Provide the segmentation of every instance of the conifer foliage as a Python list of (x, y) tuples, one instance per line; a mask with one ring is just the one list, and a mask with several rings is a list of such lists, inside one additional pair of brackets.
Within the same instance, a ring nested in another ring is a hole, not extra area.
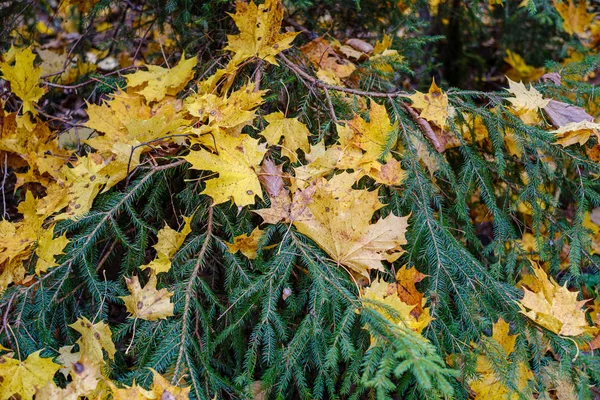
[[(364, 7), (389, 25), (384, 34), (334, 38), (338, 31), (320, 36), (314, 32), (350, 11), (337, 5), (312, 22), (302, 15), (311, 5), (295, 2), (238, 0), (232, 8), (215, 1), (201, 7), (185, 1), (149, 2), (147, 7), (165, 7), (154, 17), (132, 1), (123, 10), (107, 1), (59, 2), (50, 18), (30, 26), (6, 25), (13, 32), (0, 66), (4, 90), (0, 110), (3, 216), (0, 225), (0, 399), (32, 399), (395, 398), (556, 399), (589, 398), (600, 395), (600, 295), (600, 185), (600, 106), (594, 92), (600, 42), (600, 22), (586, 2), (504, 2), (363, 2)], [(463, 90), (446, 86), (460, 76), (429, 78), (433, 65), (420, 70), (414, 62), (436, 46), (441, 34), (469, 12), (492, 19), (511, 14), (534, 22), (536, 15), (553, 18), (569, 59), (535, 68), (507, 46), (504, 62), (507, 78), (494, 90)], [(77, 42), (61, 50), (61, 43), (107, 29), (114, 35), (87, 55), (75, 53)], [(113, 13), (139, 30), (138, 48), (121, 48), (118, 28), (109, 28)], [(209, 61), (198, 48), (197, 32), (203, 22), (215, 35), (201, 47), (212, 55)], [(427, 20), (443, 22), (428, 35), (418, 35)], [(164, 23), (167, 12), (173, 13), (172, 25)]]

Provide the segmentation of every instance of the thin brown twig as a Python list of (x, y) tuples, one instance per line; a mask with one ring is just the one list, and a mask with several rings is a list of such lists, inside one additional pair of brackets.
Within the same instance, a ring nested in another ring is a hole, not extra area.
[(407, 97), (411, 95), (406, 92), (400, 91), (389, 93), (358, 90), (345, 87), (328, 84), (310, 75), (304, 71), (297, 65), (292, 62), (284, 55), (281, 52), (278, 56), (283, 62), (283, 63), (300, 77), (312, 83), (313, 85), (323, 89), (349, 93), (361, 96), (382, 98), (397, 97)]
[(332, 120), (337, 124), (338, 122), (337, 116), (336, 116), (335, 112), (329, 91), (327, 88), (323, 88), (328, 105)]
[(208, 217), (206, 235), (204, 242), (198, 255), (194, 269), (191, 274), (185, 292), (185, 302), (182, 317), (182, 324), (181, 339), (179, 348), (179, 352), (171, 384), (175, 384), (178, 380), (181, 365), (185, 351), (185, 344), (189, 321), (187, 315), (189, 311), (192, 297), (195, 292), (194, 290), (194, 283), (200, 271), (205, 254), (208, 248), (208, 245), (212, 236), (213, 220), (213, 206), (210, 206), (208, 210)]

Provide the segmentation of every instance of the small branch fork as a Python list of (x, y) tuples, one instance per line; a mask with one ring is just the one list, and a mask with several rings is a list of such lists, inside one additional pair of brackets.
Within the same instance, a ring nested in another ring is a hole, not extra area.
[(190, 276), (185, 292), (185, 302), (182, 314), (182, 325), (181, 338), (177, 360), (172, 379), (170, 384), (174, 384), (178, 381), (182, 363), (186, 352), (186, 335), (188, 330), (189, 320), (188, 315), (190, 311), (192, 297), (195, 293), (194, 288), (194, 284), (201, 269), (202, 263), (208, 248), (208, 245), (212, 237), (213, 219), (213, 206), (211, 205), (208, 210), (208, 219), (205, 239), (197, 258), (195, 266)]

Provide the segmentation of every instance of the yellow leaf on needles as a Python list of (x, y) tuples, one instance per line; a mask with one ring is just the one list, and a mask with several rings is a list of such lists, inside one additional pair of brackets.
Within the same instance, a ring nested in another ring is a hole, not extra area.
[[(6, 62), (0, 63), (0, 70), (2, 73), (2, 78), (10, 82), (11, 86), (11, 91), (23, 101), (23, 113), (30, 112), (35, 115), (36, 111), (33, 105), (45, 94), (45, 90), (39, 86), (39, 80), (43, 72), (41, 68), (34, 66), (35, 55), (30, 48), (19, 49), (14, 51), (15, 64), (12, 66)], [(13, 51), (12, 47), (8, 52)]]
[(522, 56), (517, 53), (513, 52), (506, 48), (506, 56), (504, 59), (505, 62), (509, 64), (512, 68), (507, 74), (510, 78), (519, 79), (523, 79), (527, 81), (533, 81), (538, 79), (544, 74), (545, 70), (544, 68), (538, 68), (528, 65), (525, 61)]
[(255, 196), (262, 197), (262, 191), (258, 176), (259, 166), (266, 152), (266, 145), (258, 145), (258, 141), (246, 135), (235, 137), (224, 135), (219, 138), (217, 145), (218, 154), (213, 154), (206, 151), (191, 151), (184, 159), (192, 164), (193, 169), (213, 171), (218, 172), (219, 177), (207, 180), (205, 189), (202, 193), (212, 197), (216, 205), (232, 199), (235, 204), (241, 207), (255, 203)]
[[(519, 394), (514, 392), (502, 382), (501, 377), (497, 376), (491, 362), (485, 355), (482, 354), (477, 358), (476, 371), (479, 377), (469, 382), (469, 386), (474, 393), (477, 400), (505, 400), (503, 399), (517, 400), (520, 398)], [(513, 352), (517, 335), (509, 335), (509, 324), (500, 318), (493, 326), (492, 333), (492, 337), (503, 349), (507, 356)], [(517, 364), (517, 378), (516, 385), (519, 390), (525, 389), (529, 380), (533, 379), (533, 374), (524, 361)], [(511, 362), (507, 359), (506, 362)]]
[[(113, 400), (141, 400), (160, 399), (160, 397), (157, 398), (153, 391), (144, 389), (144, 388), (138, 385), (134, 381), (132, 386), (126, 386), (122, 388), (117, 387), (112, 381), (107, 381), (107, 384), (110, 388)], [(167, 396), (166, 399), (170, 399)]]
[(81, 336), (76, 343), (79, 344), (80, 352), (92, 362), (102, 362), (104, 358), (102, 352), (102, 348), (107, 352), (109, 359), (113, 359), (116, 352), (116, 349), (112, 340), (112, 333), (108, 325), (104, 322), (99, 322), (93, 325), (86, 317), (82, 316), (74, 323), (69, 326), (81, 334)]
[(544, 270), (540, 267), (533, 265), (532, 267), (536, 278), (534, 283), (540, 290), (537, 292), (533, 292), (524, 287), (524, 297), (518, 304), (523, 314), (541, 326), (559, 335), (566, 336), (576, 336), (590, 332), (594, 332), (595, 328), (588, 326), (585, 314), (585, 309), (580, 308), (588, 300), (577, 301), (578, 292), (571, 292), (564, 286), (560, 286), (551, 277), (549, 278)]
[(596, 135), (600, 141), (600, 136), (599, 132), (600, 128), (600, 124), (590, 121), (585, 120), (578, 122), (571, 122), (551, 132), (556, 134), (557, 138), (556, 143), (566, 147), (573, 144), (578, 143), (581, 145), (585, 144), (589, 139), (592, 134)]
[(164, 68), (159, 66), (147, 65), (148, 71), (139, 71), (125, 76), (132, 91), (141, 95), (145, 98), (147, 102), (160, 101), (167, 95), (175, 96), (182, 90), (193, 77), (194, 73), (194, 68), (198, 62), (195, 56), (186, 60), (183, 53), (178, 64), (172, 68)]
[(38, 241), (36, 252), (38, 258), (35, 270), (37, 275), (48, 270), (48, 269), (57, 265), (54, 258), (57, 255), (63, 254), (63, 250), (69, 241), (66, 237), (66, 233), (54, 239), (53, 228), (45, 230)]
[(515, 96), (506, 99), (511, 103), (516, 115), (526, 124), (537, 124), (540, 120), (539, 109), (543, 108), (549, 103), (551, 99), (544, 99), (541, 93), (539, 93), (532, 85), (528, 91), (522, 82), (518, 83), (508, 79), (509, 85), (509, 89), (506, 90)]
[[(377, 191), (357, 190), (351, 188), (356, 180), (357, 174), (341, 173), (328, 181), (323, 178), (318, 179), (311, 201), (302, 201), (306, 208), (293, 222), (298, 231), (314, 240), (336, 262), (350, 268), (356, 273), (368, 276), (370, 269), (383, 270), (382, 261), (394, 262), (403, 252), (401, 246), (406, 243), (405, 234), (408, 224), (408, 217), (398, 217), (391, 214), (373, 224), (370, 223), (374, 212), (382, 207)], [(298, 190), (294, 197), (301, 196), (303, 191)]]
[(165, 224), (165, 227), (158, 231), (157, 235), (158, 241), (153, 247), (157, 252), (156, 258), (148, 264), (142, 266), (141, 269), (151, 268), (156, 274), (170, 271), (171, 265), (171, 258), (179, 249), (187, 236), (191, 231), (191, 222), (193, 216), (183, 217), (184, 225), (180, 233)]
[[(358, 115), (351, 120), (346, 122), (351, 131), (347, 133), (338, 126), (338, 131), (340, 131), (340, 137), (340, 144), (344, 147), (351, 143), (361, 149), (365, 152), (360, 163), (369, 165), (381, 158), (386, 144), (397, 127), (397, 123), (392, 125), (385, 106), (372, 102), (369, 114), (369, 120), (368, 122)], [(349, 136), (351, 132), (354, 136)], [(389, 155), (385, 159), (389, 159)]]
[(126, 277), (126, 283), (131, 295), (122, 297), (128, 312), (135, 318), (152, 321), (169, 317), (173, 315), (174, 304), (169, 301), (173, 294), (165, 289), (156, 290), (157, 279), (156, 275), (152, 273), (149, 280), (146, 285), (142, 289), (138, 277), (134, 276), (130, 279)]
[[(400, 320), (393, 318), (384, 312), (385, 315), (399, 325), (405, 326), (419, 333), (432, 321), (428, 307), (416, 318), (412, 313), (416, 305), (410, 305), (401, 300), (396, 291), (395, 283), (389, 284), (384, 281), (377, 280), (372, 282), (370, 286), (366, 288), (362, 298), (374, 300), (384, 303), (398, 312), (402, 316)], [(366, 306), (371, 307), (376, 305), (367, 303)], [(424, 298), (421, 305), (424, 305), (426, 300)]]
[(238, 64), (251, 57), (257, 57), (263, 59), (271, 64), (278, 65), (274, 57), (278, 53), (291, 47), (291, 43), (298, 33), (291, 32), (280, 34), (281, 23), (283, 19), (284, 9), (280, 0), (266, 0), (264, 4), (256, 5), (253, 1), (249, 3), (237, 0), (236, 5), (236, 13), (231, 15), (240, 32), (236, 35), (227, 35), (228, 45), (224, 48), (234, 53), (233, 60)]
[(4, 378), (0, 384), (0, 399), (8, 399), (17, 394), (21, 400), (31, 400), (36, 392), (53, 379), (54, 375), (62, 366), (55, 363), (49, 358), (44, 358), (40, 357), (41, 350), (29, 355), (23, 362), (6, 356), (0, 356), (0, 377)]
[(249, 234), (240, 235), (235, 237), (233, 244), (227, 243), (228, 251), (231, 253), (235, 253), (239, 251), (243, 254), (249, 259), (255, 259), (257, 256), (257, 249), (258, 243), (264, 232), (257, 227)]
[(302, 150), (305, 154), (310, 151), (310, 147), (308, 139), (310, 133), (307, 127), (296, 118), (286, 118), (282, 112), (278, 111), (267, 115), (263, 118), (270, 124), (260, 133), (271, 146), (278, 145), (282, 135), (284, 139), (281, 145), (281, 155), (287, 157), (293, 162), (299, 161), (295, 151)]
[(413, 102), (412, 107), (421, 110), (420, 117), (436, 124), (438, 127), (443, 128), (446, 124), (449, 112), (448, 98), (447, 94), (443, 93), (441, 89), (436, 84), (434, 79), (427, 95), (417, 91), (414, 95), (408, 96)]

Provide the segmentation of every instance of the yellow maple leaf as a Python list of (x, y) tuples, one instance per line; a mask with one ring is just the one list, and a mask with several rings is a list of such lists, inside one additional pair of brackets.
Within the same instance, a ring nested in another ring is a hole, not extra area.
[(252, 1), (248, 3), (241, 1), (236, 1), (236, 13), (231, 15), (240, 32), (236, 35), (227, 35), (228, 45), (224, 48), (234, 53), (233, 59), (237, 65), (251, 57), (257, 57), (278, 66), (274, 56), (280, 52), (291, 47), (291, 43), (298, 33), (288, 32), (280, 35), (281, 22), (283, 18), (284, 10), (280, 0), (266, 0), (264, 4), (257, 5)]
[[(384, 151), (386, 143), (397, 127), (397, 123), (392, 125), (385, 106), (372, 102), (369, 114), (369, 120), (368, 122), (358, 115), (351, 120), (346, 122), (354, 136), (348, 137), (350, 132), (344, 133), (340, 132), (340, 144), (343, 146), (350, 144), (357, 146), (365, 152), (360, 164), (370, 164), (379, 159)], [(389, 154), (386, 159), (389, 159)]]
[(31, 400), (38, 389), (40, 389), (53, 379), (54, 375), (62, 366), (55, 363), (49, 358), (44, 358), (40, 357), (41, 350), (31, 354), (23, 361), (16, 360), (11, 357), (4, 356), (0, 356), (0, 377), (4, 378), (0, 384), (0, 398), (4, 399), (8, 399), (17, 394), (21, 400)]
[(528, 91), (522, 82), (517, 83), (507, 78), (509, 83), (509, 89), (506, 90), (515, 96), (506, 99), (511, 103), (516, 115), (526, 124), (537, 124), (540, 120), (539, 109), (544, 108), (550, 101), (550, 99), (544, 99), (541, 93), (539, 93), (532, 85)]
[(355, 190), (351, 188), (356, 180), (357, 174), (343, 173), (333, 177), (330, 181), (321, 178), (317, 180), (316, 188), (312, 197), (312, 202), (304, 201), (306, 209), (293, 222), (298, 231), (312, 239), (338, 263), (348, 267), (357, 273), (368, 276), (370, 269), (383, 270), (382, 260), (393, 262), (402, 254), (401, 245), (406, 244), (405, 234), (408, 224), (408, 217), (398, 217), (392, 214), (372, 224), (370, 222), (374, 212), (382, 207), (377, 191)]
[(130, 279), (126, 277), (126, 282), (130, 295), (121, 297), (124, 302), (128, 312), (135, 318), (152, 321), (169, 317), (173, 315), (174, 304), (169, 301), (173, 293), (164, 289), (156, 290), (157, 279), (156, 274), (152, 273), (149, 280), (146, 285), (142, 288), (138, 277), (134, 276)]
[(593, 133), (600, 141), (600, 123), (599, 123), (584, 120), (579, 122), (571, 122), (550, 132), (556, 134), (557, 138), (556, 143), (566, 147), (573, 144), (578, 143), (581, 145), (585, 144)]
[(143, 95), (147, 102), (160, 101), (167, 95), (175, 96), (182, 90), (193, 77), (194, 73), (194, 68), (197, 63), (196, 56), (185, 60), (185, 54), (182, 54), (179, 63), (172, 68), (164, 68), (159, 66), (147, 65), (148, 71), (139, 71), (125, 76), (131, 91)]
[[(475, 399), (480, 400), (502, 400), (506, 399), (515, 400), (522, 398), (518, 394), (509, 389), (496, 374), (489, 359), (482, 354), (477, 357), (476, 371), (479, 378), (469, 382), (469, 386), (475, 394)], [(509, 324), (500, 318), (493, 326), (492, 333), (492, 338), (503, 348), (508, 356), (514, 349), (517, 336), (509, 334)], [(517, 366), (518, 371), (516, 385), (520, 391), (526, 388), (529, 380), (533, 379), (533, 374), (524, 362), (520, 362)]]
[(535, 274), (535, 282), (540, 289), (537, 293), (524, 288), (524, 297), (518, 304), (521, 310), (520, 312), (541, 326), (559, 335), (566, 336), (577, 336), (586, 333), (593, 332), (595, 328), (588, 326), (585, 314), (587, 312), (582, 307), (588, 300), (578, 301), (577, 298), (579, 293), (570, 291), (564, 286), (560, 286), (540, 267), (533, 265), (532, 267)]
[(538, 79), (544, 74), (545, 70), (544, 68), (538, 68), (528, 65), (525, 61), (522, 56), (507, 49), (506, 50), (506, 56), (504, 59), (505, 62), (509, 64), (512, 68), (507, 74), (511, 79), (516, 79), (520, 80), (522, 79), (528, 82), (533, 81)]
[(234, 237), (234, 244), (227, 243), (228, 251), (231, 253), (235, 253), (239, 251), (243, 254), (249, 259), (255, 259), (257, 256), (257, 249), (258, 243), (264, 232), (257, 227), (249, 234), (245, 234)]
[(563, 28), (565, 32), (571, 35), (576, 34), (579, 36), (583, 37), (587, 36), (588, 31), (595, 16), (595, 14), (589, 14), (587, 11), (587, 1), (583, 0), (575, 1), (569, 0), (567, 1), (555, 2), (555, 7), (563, 20)]
[[(389, 284), (384, 281), (378, 280), (372, 282), (370, 286), (365, 289), (362, 299), (369, 299), (381, 302), (391, 307), (399, 313), (401, 317), (400, 321), (392, 317), (392, 321), (399, 324), (397, 325), (405, 326), (419, 333), (423, 331), (424, 328), (428, 326), (432, 319), (427, 308), (416, 318), (412, 312), (416, 305), (410, 305), (401, 300), (396, 293), (396, 287), (394, 283)], [(367, 308), (375, 305), (366, 303)], [(384, 313), (387, 317), (391, 318), (385, 311)], [(425, 298), (420, 306), (425, 304)]]
[(38, 258), (35, 270), (37, 275), (40, 275), (40, 273), (45, 272), (50, 268), (58, 265), (55, 261), (54, 257), (63, 253), (64, 248), (70, 242), (66, 237), (66, 233), (54, 239), (53, 227), (43, 232), (38, 241), (36, 252)]
[(43, 72), (41, 68), (34, 66), (35, 55), (28, 46), (28, 48), (14, 50), (15, 65), (12, 66), (6, 62), (0, 63), (0, 70), (3, 74), (3, 78), (11, 83), (11, 91), (23, 101), (23, 113), (30, 112), (35, 115), (37, 113), (35, 109), (34, 104), (45, 94), (45, 90), (39, 86), (39, 80)]
[(150, 368), (153, 374), (153, 382), (151, 390), (158, 399), (181, 400), (188, 400), (190, 393), (190, 387), (184, 387), (184, 388), (172, 385), (161, 375), (156, 371), (154, 369)]
[(81, 354), (92, 362), (102, 362), (104, 358), (102, 353), (102, 349), (106, 350), (109, 359), (113, 359), (116, 352), (116, 349), (112, 340), (112, 333), (108, 325), (103, 321), (93, 324), (86, 317), (82, 316), (75, 323), (68, 325), (82, 335), (75, 343), (79, 344)]
[(192, 169), (214, 171), (219, 173), (219, 177), (207, 180), (205, 189), (202, 193), (212, 197), (216, 205), (231, 200), (237, 205), (241, 207), (255, 203), (255, 196), (262, 198), (262, 192), (257, 173), (261, 162), (266, 152), (266, 145), (258, 145), (258, 141), (246, 135), (235, 137), (224, 135), (218, 139), (217, 146), (218, 154), (213, 154), (206, 151), (191, 151), (184, 159), (192, 164)]
[(420, 117), (436, 124), (438, 127), (443, 128), (446, 124), (449, 112), (448, 98), (447, 94), (443, 93), (441, 89), (436, 84), (434, 79), (427, 95), (416, 90), (416, 93), (408, 97), (413, 101), (412, 107), (421, 110)]
[(157, 252), (156, 258), (148, 264), (142, 266), (141, 269), (151, 268), (156, 274), (170, 271), (171, 265), (171, 258), (179, 249), (187, 236), (191, 231), (191, 222), (193, 216), (183, 217), (184, 225), (180, 233), (166, 225), (157, 234), (158, 242), (153, 246)]
[(302, 150), (305, 154), (310, 151), (310, 147), (308, 139), (310, 133), (307, 127), (296, 118), (286, 118), (282, 112), (278, 111), (267, 115), (263, 117), (269, 124), (260, 134), (266, 139), (269, 146), (278, 145), (282, 135), (284, 139), (281, 145), (281, 152), (282, 156), (288, 157), (292, 163), (298, 161), (296, 150)]

